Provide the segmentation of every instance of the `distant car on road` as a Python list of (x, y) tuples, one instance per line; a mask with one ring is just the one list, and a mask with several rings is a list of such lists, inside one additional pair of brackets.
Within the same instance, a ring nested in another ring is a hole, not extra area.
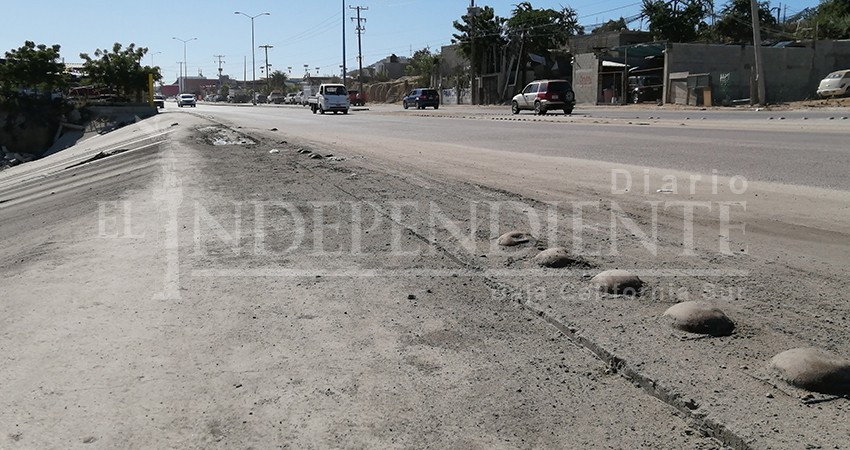
[(296, 93), (290, 93), (286, 95), (284, 102), (286, 104), (296, 104)]
[(179, 94), (177, 101), (178, 107), (188, 106), (195, 107), (196, 105), (196, 99), (194, 94)]
[(820, 81), (818, 88), (816, 92), (821, 98), (847, 95), (850, 90), (850, 69), (846, 69), (833, 72), (827, 75), (824, 79)]
[(537, 80), (530, 83), (524, 88), (522, 92), (514, 96), (511, 102), (511, 110), (513, 114), (518, 114), (522, 110), (532, 110), (539, 115), (545, 115), (549, 111), (557, 109), (563, 110), (565, 114), (571, 114), (575, 104), (575, 94), (569, 82), (565, 80)]
[(164, 108), (165, 106), (165, 100), (164, 96), (155, 93), (154, 98), (154, 106), (158, 108)]
[(418, 109), (423, 109), (429, 106), (433, 107), (435, 110), (439, 108), (440, 101), (438, 92), (434, 89), (428, 88), (416, 88), (403, 98), (402, 103), (404, 109), (408, 109), (410, 106), (414, 106)]

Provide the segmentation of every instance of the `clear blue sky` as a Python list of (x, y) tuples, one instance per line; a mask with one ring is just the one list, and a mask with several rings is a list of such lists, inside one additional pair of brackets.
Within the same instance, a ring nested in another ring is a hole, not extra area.
[[(350, 71), (357, 66), (357, 39), (351, 18), (357, 13), (348, 6), (369, 7), (361, 16), (367, 19), (362, 39), (364, 67), (393, 53), (404, 57), (425, 46), (437, 51), (441, 46), (449, 44), (454, 30), (451, 23), (465, 13), (470, 0), (345, 0), (345, 14), (342, 0), (241, 0), (237, 1), (155, 0), (136, 2), (121, 0), (44, 0), (33, 2), (6, 0), (2, 8), (3, 14), (0, 29), (0, 53), (19, 47), (27, 40), (42, 44), (60, 44), (65, 62), (80, 62), (79, 53), (111, 47), (114, 42), (149, 47), (149, 54), (142, 63), (161, 66), (166, 84), (176, 80), (183, 57), (183, 43), (172, 38), (199, 39), (186, 43), (188, 75), (197, 75), (199, 71), (211, 78), (217, 75), (217, 59), (212, 55), (224, 55), (223, 73), (241, 80), (246, 56), (248, 76), (251, 77), (251, 20), (233, 12), (238, 10), (250, 15), (268, 12), (272, 15), (255, 18), (255, 45), (274, 45), (269, 51), (269, 62), (274, 70), (286, 71), (292, 66), (292, 76), (303, 76), (305, 63), (315, 75), (317, 66), (321, 75), (338, 74), (342, 61), (342, 27), (344, 18), (346, 33), (346, 64)], [(558, 9), (563, 5), (575, 8), (581, 24), (588, 25), (638, 14), (640, 0), (531, 0), (533, 7)], [(518, 0), (476, 0), (476, 6), (492, 6), (498, 16), (507, 17)], [(816, 5), (819, 0), (788, 0), (788, 16), (808, 6)], [(257, 77), (265, 57), (262, 49), (256, 48)], [(636, 29), (641, 23), (636, 22), (630, 25)], [(773, 0), (771, 6), (778, 6), (780, 2)]]

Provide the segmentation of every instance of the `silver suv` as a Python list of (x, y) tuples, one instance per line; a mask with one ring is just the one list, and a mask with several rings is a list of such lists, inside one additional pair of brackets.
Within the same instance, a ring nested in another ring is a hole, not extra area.
[(524, 88), (522, 92), (513, 97), (511, 104), (511, 110), (513, 114), (518, 114), (522, 110), (532, 110), (539, 115), (545, 115), (548, 111), (558, 109), (563, 110), (565, 114), (571, 114), (576, 102), (574, 92), (569, 82), (565, 80), (537, 80), (530, 83)]
[(177, 100), (178, 107), (188, 106), (195, 107), (196, 105), (196, 100), (194, 94), (180, 94)]

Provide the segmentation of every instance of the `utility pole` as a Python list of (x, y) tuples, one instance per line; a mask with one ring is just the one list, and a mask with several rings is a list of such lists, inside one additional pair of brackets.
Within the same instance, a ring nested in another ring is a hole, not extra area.
[(751, 0), (751, 9), (753, 33), (753, 40), (755, 64), (755, 72), (757, 88), (757, 102), (752, 102), (750, 103), (765, 105), (766, 101), (765, 82), (763, 74), (763, 66), (761, 50), (761, 46), (759, 12), (758, 0)]
[(470, 18), (470, 104), (476, 104), (475, 99), (475, 58), (475, 23), (480, 10), (475, 5), (475, 0), (470, 0), (470, 5), (467, 13)]
[(183, 86), (184, 82), (183, 75), (183, 63), (182, 61), (178, 61), (179, 66), (180, 70), (180, 74), (178, 78), (179, 82), (178, 84), (180, 93), (183, 93)]
[(358, 72), (359, 90), (362, 96), (363, 90), (362, 65), (362, 57), (361, 34), (365, 31), (365, 27), (361, 24), (366, 22), (366, 18), (361, 18), (360, 13), (362, 11), (368, 10), (368, 7), (356, 6), (349, 6), (349, 8), (356, 10), (357, 14), (356, 18), (352, 17), (351, 19), (356, 21), (356, 28), (358, 39), (358, 59), (359, 67)]
[[(342, 81), (343, 85), (347, 88), (346, 79), (346, 47), (345, 24), (344, 20), (342, 22)], [(345, 11), (345, 0), (342, 0), (342, 9), (343, 19), (344, 19)]]
[(268, 55), (268, 50), (271, 48), (275, 48), (271, 45), (262, 45), (258, 48), (263, 48), (265, 51), (265, 71), (267, 82), (267, 87), (270, 92), (271, 89), (271, 82), (269, 70)]
[(222, 64), (225, 62), (221, 59), (226, 56), (224, 55), (213, 55), (214, 57), (218, 59), (218, 87), (219, 91), (220, 91), (222, 83)]

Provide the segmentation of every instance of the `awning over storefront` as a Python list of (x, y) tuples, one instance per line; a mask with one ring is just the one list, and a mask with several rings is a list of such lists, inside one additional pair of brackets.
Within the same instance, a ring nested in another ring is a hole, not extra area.
[(610, 51), (617, 54), (618, 56), (623, 57), (628, 54), (629, 59), (635, 58), (646, 59), (657, 57), (663, 57), (667, 44), (666, 42), (652, 42), (650, 43), (643, 43), (617, 47), (613, 47)]

